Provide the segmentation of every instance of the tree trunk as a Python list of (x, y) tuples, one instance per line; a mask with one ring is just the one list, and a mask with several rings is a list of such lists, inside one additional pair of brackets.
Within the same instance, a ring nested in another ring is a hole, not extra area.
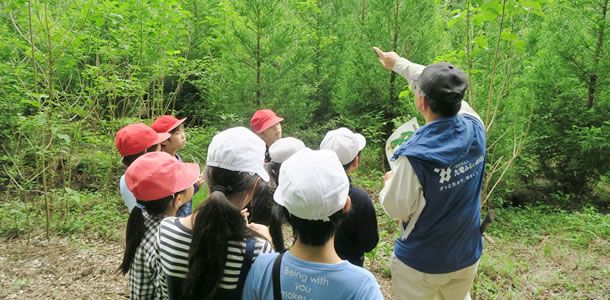
[(601, 56), (603, 49), (603, 41), (605, 29), (607, 13), (608, 5), (609, 0), (605, 0), (600, 6), (600, 19), (599, 26), (597, 32), (597, 39), (596, 46), (593, 59), (593, 65), (592, 72), (593, 73), (589, 74), (588, 87), (587, 108), (591, 109), (594, 105), (597, 86), (597, 81), (598, 77), (597, 73)]
[[(384, 120), (389, 121), (385, 124), (382, 137), (384, 141), (389, 137), (394, 128), (393, 127), (392, 122), (388, 122), (397, 116), (390, 109), (393, 105), (398, 103), (398, 94), (396, 91), (396, 73), (392, 72), (389, 79), (388, 104), (387, 108), (383, 112)], [(395, 1), (395, 6), (393, 22), (394, 22), (392, 37), (391, 46), (392, 51), (396, 51), (398, 47), (398, 36), (400, 28), (400, 21), (398, 17), (400, 10), (400, 0)], [(390, 168), (387, 158), (385, 154), (385, 142), (384, 145), (381, 149), (383, 161), (383, 167), (384, 171), (389, 170)]]
[(261, 64), (260, 43), (260, 32), (257, 32), (256, 51), (256, 104), (259, 109), (261, 105)]

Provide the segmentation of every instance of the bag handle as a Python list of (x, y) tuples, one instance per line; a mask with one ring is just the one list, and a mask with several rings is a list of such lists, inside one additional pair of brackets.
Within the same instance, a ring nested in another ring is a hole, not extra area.
[(274, 261), (273, 267), (272, 270), (272, 280), (273, 294), (274, 300), (282, 300), (281, 291), (280, 273), (281, 261), (283, 256), (285, 252), (285, 250), (278, 255)]
[(237, 285), (237, 295), (242, 295), (243, 290), (245, 283), (246, 278), (249, 271), (251, 267), (252, 263), (256, 240), (253, 238), (246, 238), (246, 249), (243, 262), (241, 268)]

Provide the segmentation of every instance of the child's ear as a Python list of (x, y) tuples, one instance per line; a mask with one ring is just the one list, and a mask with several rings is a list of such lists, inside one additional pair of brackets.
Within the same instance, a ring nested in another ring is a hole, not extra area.
[(351, 199), (349, 195), (348, 194), (346, 202), (343, 209), (344, 213), (350, 212), (349, 211), (351, 208)]
[(422, 98), (421, 107), (422, 111), (424, 110), (428, 110), (430, 109), (429, 100), (427, 96), (423, 96)]
[(188, 199), (186, 199), (186, 190), (182, 192), (177, 194), (174, 200), (174, 205), (178, 208), (182, 206), (182, 205), (188, 201)]

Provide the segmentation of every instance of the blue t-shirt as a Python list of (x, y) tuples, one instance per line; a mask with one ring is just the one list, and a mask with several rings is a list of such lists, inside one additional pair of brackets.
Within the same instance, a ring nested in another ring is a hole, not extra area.
[[(353, 265), (346, 261), (336, 264), (317, 263), (305, 261), (295, 257), (289, 251), (284, 254), (281, 265), (280, 276), (282, 299), (306, 300), (327, 299), (364, 299), (368, 300), (383, 299), (379, 286), (375, 278), (369, 271)], [(272, 271), (274, 261), (278, 253), (261, 254), (257, 257), (248, 274), (241, 299), (253, 300), (258, 299), (273, 300)]]

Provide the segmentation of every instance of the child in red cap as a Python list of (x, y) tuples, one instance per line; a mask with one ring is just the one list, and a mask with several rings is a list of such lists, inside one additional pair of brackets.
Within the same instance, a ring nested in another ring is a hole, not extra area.
[(177, 119), (170, 115), (164, 115), (159, 117), (153, 122), (152, 127), (156, 132), (161, 133), (169, 133), (171, 136), (166, 140), (161, 143), (162, 151), (166, 152), (180, 160), (180, 156), (178, 155), (177, 151), (183, 149), (186, 143), (186, 137), (184, 131), (184, 126), (183, 124), (186, 118), (181, 119)]
[[(161, 150), (175, 157), (179, 161), (183, 161), (177, 151), (183, 149), (186, 143), (186, 137), (183, 124), (186, 118), (178, 119), (170, 115), (164, 115), (159, 117), (153, 122), (152, 127), (157, 133), (169, 133), (171, 136), (161, 143)], [(181, 217), (189, 215), (192, 213), (192, 201), (188, 201), (178, 210), (177, 215)], [(199, 186), (204, 183), (201, 178), (194, 184), (195, 192), (198, 192)]]
[[(125, 126), (118, 131), (115, 138), (115, 144), (119, 153), (122, 157), (122, 162), (127, 168), (139, 157), (148, 152), (153, 152), (161, 150), (159, 144), (170, 137), (170, 133), (158, 133), (144, 123), (138, 123)], [(127, 187), (125, 180), (125, 175), (122, 175), (119, 182), (121, 195), (130, 212), (136, 204), (136, 199), (131, 191)]]
[(270, 160), (268, 149), (273, 143), (282, 137), (282, 130), (281, 123), (284, 119), (276, 115), (272, 110), (268, 109), (264, 109), (260, 110), (257, 110), (253, 115), (250, 121), (250, 126), (251, 130), (259, 136), (265, 142), (267, 149), (265, 157), (265, 162), (269, 162)]
[(130, 282), (129, 289), (131, 299), (167, 299), (167, 286), (164, 274), (161, 268), (156, 239), (158, 228), (162, 220), (167, 216), (174, 216), (179, 207), (192, 198), (194, 191), (193, 185), (198, 179), (200, 172), (199, 165), (194, 163), (186, 164), (163, 152), (154, 152), (145, 154), (132, 163), (128, 168), (125, 175), (127, 185), (137, 199), (137, 204), (131, 212), (128, 221), (126, 232), (126, 248), (119, 271), (124, 274), (129, 273)]

